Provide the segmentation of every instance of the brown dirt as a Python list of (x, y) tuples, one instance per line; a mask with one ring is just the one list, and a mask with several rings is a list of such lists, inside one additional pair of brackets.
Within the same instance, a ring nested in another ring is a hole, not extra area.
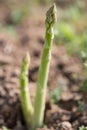
[[(0, 32), (0, 127), (1, 129), (3, 125), (13, 130), (25, 130), (25, 123), (24, 121), (20, 103), (20, 86), (19, 82), (20, 76), (20, 70), (22, 59), (27, 50), (30, 54), (31, 58), (31, 63), (29, 73), (29, 78), (30, 82), (29, 87), (30, 88), (32, 101), (34, 101), (36, 87), (36, 83), (41, 54), (43, 48), (44, 40), (44, 31), (45, 33), (44, 26), (44, 16), (38, 15), (38, 17), (35, 17), (35, 13), (33, 16), (29, 18), (29, 19), (19, 26), (16, 27), (17, 33), (15, 36), (10, 35), (6, 32)], [(78, 102), (82, 101), (86, 104), (87, 102), (85, 98), (87, 97), (81, 92), (79, 92), (79, 86), (81, 86), (83, 79), (84, 81), (83, 74), (83, 70), (82, 61), (77, 57), (69, 57), (64, 46), (59, 46), (59, 47), (54, 44), (53, 46), (52, 55), (51, 65), (50, 70), (48, 84), (48, 92), (49, 92), (57, 87), (63, 86), (62, 95), (61, 100), (60, 100), (58, 105), (54, 105), (51, 101), (51, 100), (48, 94), (47, 97), (45, 114), (45, 118), (44, 121), (47, 127), (48, 128), (37, 129), (40, 130), (76, 130), (82, 125), (87, 125), (87, 109), (84, 109), (84, 111), (80, 111), (79, 109)], [(38, 9), (37, 13), (38, 12), (43, 12), (42, 14), (44, 14), (43, 9)]]

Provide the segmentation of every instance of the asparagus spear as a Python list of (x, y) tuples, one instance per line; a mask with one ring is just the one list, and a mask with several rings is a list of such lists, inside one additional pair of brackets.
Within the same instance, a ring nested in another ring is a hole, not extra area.
[(46, 27), (45, 39), (45, 43), (42, 56), (41, 63), (39, 71), (38, 79), (37, 84), (37, 88), (35, 101), (34, 112), (32, 124), (33, 128), (34, 129), (38, 127), (41, 127), (43, 124), (44, 111), (45, 107), (45, 100), (46, 92), (47, 82), (49, 70), (50, 63), (51, 57), (52, 44), (53, 44), (54, 33), (53, 28), (57, 18), (56, 15), (56, 8), (55, 4), (47, 11), (46, 15), (46, 19), (45, 23)]
[(20, 81), (21, 95), (21, 101), (23, 112), (27, 127), (29, 128), (29, 126), (31, 123), (33, 112), (33, 108), (31, 103), (30, 96), (28, 88), (28, 70), (30, 62), (30, 59), (28, 54), (26, 54), (23, 60), (22, 66), (21, 69)]

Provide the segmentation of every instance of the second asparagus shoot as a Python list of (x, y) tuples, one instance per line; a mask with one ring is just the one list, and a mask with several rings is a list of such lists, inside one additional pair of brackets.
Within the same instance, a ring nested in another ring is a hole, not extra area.
[(30, 61), (29, 55), (27, 53), (25, 57), (24, 57), (21, 69), (20, 81), (21, 87), (21, 100), (22, 108), (23, 112), (27, 127), (29, 127), (31, 122), (31, 120), (33, 113), (33, 106), (32, 106), (29, 92), (28, 87), (28, 72)]

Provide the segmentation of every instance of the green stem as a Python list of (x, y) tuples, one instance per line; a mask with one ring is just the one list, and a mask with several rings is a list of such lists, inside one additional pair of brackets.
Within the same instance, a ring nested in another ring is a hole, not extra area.
[(21, 69), (20, 81), (21, 93), (21, 100), (22, 108), (25, 120), (28, 128), (29, 128), (29, 126), (32, 120), (33, 110), (32, 104), (31, 103), (30, 96), (28, 88), (28, 70), (30, 61), (29, 56), (28, 54), (24, 57)]
[(47, 84), (49, 69), (51, 57), (52, 43), (53, 43), (54, 33), (53, 29), (56, 19), (56, 8), (54, 4), (47, 12), (46, 17), (46, 30), (45, 39), (45, 43), (42, 56), (41, 63), (39, 71), (38, 79), (37, 83), (37, 87), (36, 96), (34, 109), (33, 124), (32, 122), (33, 128), (34, 129), (38, 128), (36, 127), (41, 127), (43, 125), (43, 121), (44, 113), (45, 105), (46, 89)]

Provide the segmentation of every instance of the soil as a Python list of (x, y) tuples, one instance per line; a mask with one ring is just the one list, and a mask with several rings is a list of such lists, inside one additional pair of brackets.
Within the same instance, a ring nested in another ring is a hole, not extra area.
[[(42, 52), (44, 41), (44, 36), (45, 28), (44, 24), (45, 14), (44, 7), (42, 8), (38, 8), (32, 12), (32, 15), (25, 21), (21, 24), (15, 27), (17, 32), (14, 36), (6, 31), (0, 31), (0, 126), (1, 130), (3, 126), (5, 126), (10, 129), (15, 130), (24, 130), (26, 129), (24, 120), (21, 108), (20, 99), (20, 70), (23, 57), (27, 51), (30, 53), (31, 61), (29, 72), (29, 87), (31, 95), (32, 102), (34, 102), (36, 86), (38, 71), (40, 63), (41, 52)], [(46, 106), (45, 113), (44, 122), (47, 126), (43, 128), (39, 128), (36, 130), (78, 130), (79, 126), (83, 125), (87, 126), (87, 102), (86, 97), (87, 99), (86, 93), (79, 91), (79, 89), (84, 81), (83, 66), (81, 59), (79, 57), (75, 57), (69, 56), (64, 46), (58, 46), (54, 43), (52, 51), (52, 57), (49, 76), (48, 83), (48, 90), (46, 101)], [(57, 104), (53, 104), (50, 97), (50, 92), (57, 88), (58, 87), (62, 87), (62, 95), (60, 100)], [(83, 110), (80, 110), (80, 106), (78, 104), (79, 102), (83, 102), (84, 104)], [(5, 7), (3, 14), (4, 13), (3, 17), (7, 16), (6, 9)], [(2, 19), (2, 21), (4, 21), (4, 25), (6, 24), (4, 20), (6, 20), (7, 19)], [(37, 16), (37, 12), (39, 13)]]

